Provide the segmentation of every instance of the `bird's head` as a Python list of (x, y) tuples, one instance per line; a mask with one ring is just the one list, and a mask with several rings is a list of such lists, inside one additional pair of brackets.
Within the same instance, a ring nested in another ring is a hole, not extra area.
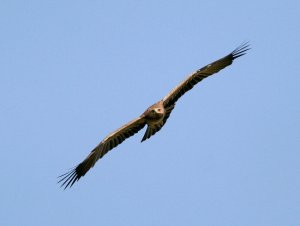
[(153, 119), (158, 119), (162, 117), (163, 117), (164, 113), (164, 109), (159, 107), (155, 107), (155, 108), (148, 109), (146, 112), (147, 117), (150, 119), (150, 118)]
[(163, 109), (161, 108), (155, 108), (151, 110), (152, 113), (157, 114), (163, 114)]

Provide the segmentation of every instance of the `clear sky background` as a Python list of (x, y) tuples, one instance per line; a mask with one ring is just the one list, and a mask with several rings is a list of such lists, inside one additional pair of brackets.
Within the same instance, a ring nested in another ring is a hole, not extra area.
[[(1, 178), (0, 225), (7, 226), (23, 225), (28, 226), (78, 225), (131, 226), (163, 225), (216, 226), (300, 226), (300, 90), (299, 39), (300, 1), (213, 1), (155, 1), (24, 1), (2, 0), (0, 4), (0, 166)], [(164, 128), (149, 140), (140, 144), (145, 129), (116, 148), (99, 161), (91, 171), (70, 189), (64, 191), (57, 183), (57, 177), (82, 161), (89, 153), (106, 135), (144, 112), (146, 108), (162, 98), (191, 72), (229, 53), (244, 41), (250, 41), (252, 50), (224, 70), (200, 83), (180, 100)]]

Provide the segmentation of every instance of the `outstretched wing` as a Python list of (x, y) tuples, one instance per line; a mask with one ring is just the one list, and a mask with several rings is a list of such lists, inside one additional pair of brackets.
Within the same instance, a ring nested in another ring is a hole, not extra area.
[(200, 69), (193, 73), (177, 86), (166, 96), (163, 99), (164, 106), (167, 107), (172, 105), (184, 94), (191, 89), (199, 82), (205, 78), (218, 72), (228, 66), (232, 64), (233, 60), (247, 53), (245, 52), (250, 49), (248, 43), (244, 43), (237, 48), (232, 52), (226, 56)]
[(149, 138), (157, 132), (163, 127), (170, 115), (175, 106), (175, 105), (176, 104), (172, 105), (171, 106), (166, 108), (166, 113), (161, 123), (159, 124), (152, 125), (148, 125), (147, 129), (141, 141), (142, 142)]
[(72, 170), (58, 177), (61, 178), (58, 183), (62, 182), (61, 186), (67, 188), (68, 186), (70, 187), (83, 176), (94, 166), (98, 159), (102, 158), (107, 152), (114, 148), (121, 143), (126, 139), (132, 136), (144, 127), (146, 123), (144, 117), (140, 116), (139, 118), (133, 120), (109, 135), (99, 143), (83, 161)]

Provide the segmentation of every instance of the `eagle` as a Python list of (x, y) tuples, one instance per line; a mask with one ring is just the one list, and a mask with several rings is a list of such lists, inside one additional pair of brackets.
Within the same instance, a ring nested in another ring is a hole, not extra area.
[(229, 54), (222, 58), (205, 66), (191, 74), (189, 76), (173, 89), (162, 99), (148, 108), (138, 117), (108, 135), (95, 147), (85, 159), (70, 171), (60, 176), (58, 181), (65, 190), (68, 187), (72, 187), (74, 183), (86, 174), (95, 164), (99, 160), (108, 152), (120, 144), (126, 139), (137, 133), (147, 125), (147, 128), (141, 142), (145, 141), (158, 132), (166, 123), (179, 98), (194, 87), (198, 83), (207, 77), (216, 73), (228, 66), (231, 65), (234, 60), (246, 54), (246, 53), (250, 48), (248, 43), (243, 43)]

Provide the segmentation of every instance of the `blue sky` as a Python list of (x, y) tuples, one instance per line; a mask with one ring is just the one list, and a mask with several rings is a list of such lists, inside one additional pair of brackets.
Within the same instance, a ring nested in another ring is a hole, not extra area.
[[(94, 1), (26, 1), (3, 0), (0, 4), (0, 126), (1, 179), (0, 225), (15, 225), (83, 225), (134, 226), (148, 225), (265, 226), (300, 225), (300, 180), (300, 129), (299, 72), (300, 8), (299, 1), (279, 2), (267, 1)], [(202, 82), (180, 99), (168, 122), (162, 130), (146, 142), (140, 143), (144, 130), (128, 140), (101, 159), (91, 171), (70, 189), (63, 191), (56, 182), (58, 176), (84, 159), (95, 145), (109, 133), (141, 114), (146, 108), (162, 98), (191, 72), (227, 54), (244, 41), (250, 41), (252, 49), (228, 68)]]

